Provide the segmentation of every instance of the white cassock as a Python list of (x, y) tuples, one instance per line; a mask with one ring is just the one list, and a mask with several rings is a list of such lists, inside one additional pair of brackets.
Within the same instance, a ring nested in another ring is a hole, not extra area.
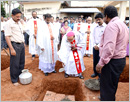
[[(80, 31), (82, 35), (85, 42), (86, 42), (85, 45), (84, 50), (84, 54), (93, 54), (93, 28), (94, 30), (93, 24), (90, 24), (84, 23), (81, 28)], [(87, 36), (87, 33), (84, 33), (88, 30), (88, 26), (90, 26), (90, 32), (91, 30), (90, 36)], [(89, 40), (89, 45), (88, 47), (87, 45), (87, 39), (90, 39)], [(87, 46), (88, 48), (87, 50)], [(88, 38), (88, 37), (89, 37), (90, 38)]]
[[(37, 34), (37, 47), (38, 45), (37, 49), (38, 48), (37, 52), (38, 50), (39, 60), (39, 69), (45, 73), (50, 73), (54, 71), (55, 69), (55, 64), (57, 60), (57, 40), (58, 42), (57, 34), (55, 32), (54, 27), (52, 23), (49, 23), (52, 33), (50, 33), (48, 25), (43, 21), (42, 20), (41, 27), (43, 27), (39, 29), (38, 32), (41, 32)], [(53, 35), (54, 39), (55, 40), (51, 40), (51, 34)], [(43, 48), (44, 48), (44, 51), (40, 50)]]
[[(69, 75), (76, 74), (74, 75), (78, 76), (78, 72), (77, 71), (75, 62), (72, 50), (71, 51), (71, 46), (70, 42), (67, 41), (67, 35), (64, 35), (62, 41), (60, 50), (58, 51), (59, 59), (59, 60), (65, 64), (64, 69), (65, 69), (65, 73)], [(80, 60), (82, 73), (85, 69), (85, 68), (83, 60), (83, 55), (82, 51), (84, 46), (85, 46), (85, 41), (84, 43), (82, 35), (77, 32), (75, 32), (75, 40), (78, 47), (82, 47), (82, 49), (78, 49), (79, 58)]]
[[(29, 54), (30, 52), (33, 56), (33, 54), (37, 54), (36, 48), (36, 44), (34, 36), (35, 32), (34, 34), (34, 21), (36, 20), (37, 22), (37, 29), (40, 29), (38, 28), (42, 26), (40, 26), (41, 20), (36, 18), (36, 19), (33, 19), (32, 17), (27, 23), (27, 32), (29, 36)], [(38, 32), (37, 31), (37, 33), (38, 33)]]
[(59, 41), (60, 29), (61, 26), (60, 23), (54, 23), (56, 22), (52, 23), (54, 27), (54, 31), (56, 36), (57, 36), (58, 39), (56, 43), (58, 47)]

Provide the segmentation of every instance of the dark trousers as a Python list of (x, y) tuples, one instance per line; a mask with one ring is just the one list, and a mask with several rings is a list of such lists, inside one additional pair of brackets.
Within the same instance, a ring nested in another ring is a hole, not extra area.
[(18, 44), (14, 42), (12, 42), (12, 45), (14, 49), (16, 52), (16, 56), (14, 56), (10, 54), (10, 74), (12, 83), (14, 83), (18, 82), (19, 75), (20, 75), (22, 70), (24, 69), (25, 59), (25, 52), (24, 43)]
[(102, 68), (100, 80), (100, 91), (101, 101), (115, 101), (115, 95), (117, 90), (118, 84), (119, 79), (120, 75), (122, 72), (126, 64), (126, 58), (123, 58), (119, 59), (111, 59), (109, 63)]
[(29, 35), (25, 32), (24, 34), (25, 44), (28, 45), (29, 45)]
[(4, 32), (1, 31), (1, 49), (6, 48), (8, 47), (6, 42)]
[(100, 75), (101, 74), (97, 73), (96, 69), (96, 65), (97, 65), (100, 59), (99, 54), (99, 50), (95, 50), (93, 47), (93, 66), (94, 74), (99, 76), (100, 79)]
[(62, 35), (61, 33), (59, 38), (60, 38), (59, 44), (61, 45), (62, 39)]
[(32, 57), (35, 57), (35, 54), (33, 54)]

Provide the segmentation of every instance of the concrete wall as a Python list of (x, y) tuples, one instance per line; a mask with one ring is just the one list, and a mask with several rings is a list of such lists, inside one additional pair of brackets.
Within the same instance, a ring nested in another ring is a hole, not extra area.
[[(51, 15), (55, 17), (58, 16), (61, 18), (62, 18), (66, 16), (70, 16), (68, 17), (72, 16), (76, 17), (75, 18), (79, 16), (80, 15), (82, 14), (74, 13), (61, 13), (60, 15), (59, 11), (61, 6), (61, 2), (57, 1), (55, 2), (36, 2), (26, 3), (22, 4), (24, 5), (24, 15), (28, 18), (32, 17), (31, 16), (31, 12), (32, 14), (33, 9), (37, 11), (39, 17), (42, 18), (43, 14), (48, 13), (53, 14)], [(99, 2), (95, 1), (96, 2), (98, 3), (93, 3), (94, 1), (75, 1), (75, 5), (78, 5), (78, 3), (80, 7), (82, 3), (83, 4), (86, 4), (91, 7), (97, 6), (97, 7), (99, 10), (100, 11), (103, 13), (103, 7), (100, 6), (103, 6), (103, 4), (108, 2), (109, 1), (103, 2), (105, 1), (100, 2), (102, 1), (97, 1)], [(128, 17), (129, 17), (129, 10), (128, 1), (127, 4), (126, 15), (123, 16)], [(93, 13), (92, 15), (91, 13), (92, 18), (94, 19), (94, 18), (96, 14), (97, 13)], [(75, 6), (74, 5), (74, 1), (71, 1), (71, 5)], [(119, 9), (120, 5), (115, 6), (117, 7), (119, 13)], [(82, 7), (84, 6), (86, 5), (82, 5)], [(86, 15), (88, 14), (84, 14), (82, 15)]]
[(41, 3), (36, 2), (34, 3), (27, 3), (23, 4), (24, 6), (24, 15), (28, 18), (32, 17), (31, 16), (32, 11), (35, 11), (33, 10), (37, 11), (38, 16), (41, 18), (42, 18), (43, 14), (49, 13), (53, 15), (51, 16), (57, 17), (55, 16), (59, 16), (59, 11), (61, 4), (61, 2), (39, 2)]

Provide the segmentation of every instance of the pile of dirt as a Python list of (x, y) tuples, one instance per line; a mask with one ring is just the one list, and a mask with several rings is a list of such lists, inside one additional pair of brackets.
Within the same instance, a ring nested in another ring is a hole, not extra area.
[(1, 70), (3, 70), (9, 67), (10, 65), (10, 57), (6, 55), (1, 55)]

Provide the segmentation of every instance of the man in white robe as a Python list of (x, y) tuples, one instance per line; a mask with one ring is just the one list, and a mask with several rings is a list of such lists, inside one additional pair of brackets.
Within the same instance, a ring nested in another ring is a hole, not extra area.
[[(54, 22), (54, 17), (52, 15), (51, 20), (52, 25), (53, 23), (54, 29), (55, 32), (54, 32), (57, 36), (59, 38), (60, 36), (60, 30), (61, 26), (60, 23), (58, 23)], [(57, 43), (57, 47), (58, 47), (59, 41), (59, 39), (58, 39)]]
[(71, 31), (69, 32), (65, 35), (64, 36), (62, 41), (60, 50), (58, 51), (59, 59), (62, 63), (63, 62), (65, 72), (65, 76), (66, 78), (70, 76), (79, 76), (79, 78), (83, 79), (84, 77), (83, 78), (82, 73), (85, 69), (84, 63), (83, 60), (83, 55), (82, 51), (85, 44), (85, 43), (81, 34), (78, 33), (80, 32), (75, 32)]
[(87, 23), (86, 23), (81, 27), (80, 32), (81, 32), (86, 43), (85, 44), (84, 51), (84, 55), (87, 55), (89, 58), (93, 51), (93, 30), (94, 28), (92, 22), (92, 18), (90, 17), (87, 18)]
[(41, 21), (38, 17), (37, 19), (37, 12), (35, 11), (33, 11), (32, 14), (33, 17), (28, 21), (27, 26), (27, 32), (29, 35), (29, 53), (31, 53), (32, 57), (32, 61), (34, 59), (36, 54), (37, 54), (36, 47), (36, 38), (37, 32), (39, 27), (42, 27), (38, 25), (40, 25)]
[(81, 28), (82, 24), (83, 25), (81, 17), (78, 17), (78, 23), (75, 23), (74, 26), (73, 31), (75, 31), (79, 32)]
[(46, 14), (45, 17), (45, 23), (43, 20), (41, 26), (43, 27), (40, 29), (38, 29), (37, 40), (38, 51), (39, 59), (39, 69), (44, 72), (45, 76), (48, 76), (48, 73), (56, 73), (55, 68), (55, 64), (57, 60), (57, 44), (58, 38), (56, 33), (55, 32), (53, 24), (50, 22), (51, 16), (50, 14)]

